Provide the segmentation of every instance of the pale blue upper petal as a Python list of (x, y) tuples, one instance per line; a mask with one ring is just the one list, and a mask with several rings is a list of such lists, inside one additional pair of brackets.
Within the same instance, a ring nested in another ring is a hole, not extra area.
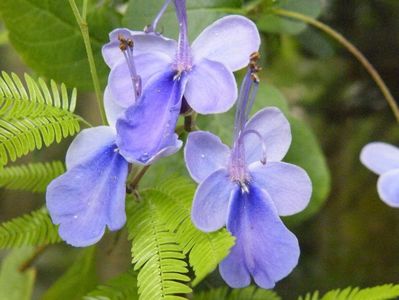
[(390, 206), (395, 207), (399, 207), (399, 169), (395, 169), (387, 172), (381, 175), (378, 180), (377, 186), (378, 192), (381, 198), (384, 202)]
[(68, 170), (80, 164), (84, 163), (95, 155), (104, 148), (111, 144), (115, 143), (116, 136), (115, 131), (111, 127), (105, 126), (100, 126), (98, 127), (90, 128), (82, 130), (74, 139), (70, 145), (67, 152), (66, 157), (66, 166)]
[(203, 114), (209, 114), (226, 112), (228, 110), (233, 106), (237, 98), (237, 85), (233, 73), (221, 63), (205, 59), (203, 59), (195, 64), (189, 74), (189, 78), (184, 95), (190, 106), (197, 112)]
[(211, 174), (221, 168), (227, 168), (228, 160), (230, 154), (230, 150), (220, 139), (220, 138), (209, 132), (200, 131), (196, 131), (189, 134), (184, 151), (185, 162), (188, 170), (191, 176), (197, 183), (201, 182)]
[(231, 15), (222, 18), (216, 21), (205, 29), (195, 40), (192, 45), (194, 64), (200, 61), (204, 58), (224, 64), (230, 71), (236, 71), (248, 65), (249, 58), (251, 54), (259, 49), (260, 43), (260, 36), (256, 26), (251, 20), (242, 16), (235, 15)]
[(222, 262), (219, 269), (222, 276), (228, 285), (234, 288), (241, 288), (249, 285), (249, 275), (253, 278), (256, 284), (262, 288), (269, 289), (274, 287), (275, 283), (285, 277), (291, 272), (298, 262), (300, 252), (298, 242), (294, 234), (287, 229), (278, 216), (277, 211), (271, 198), (266, 192), (255, 185), (250, 184), (248, 193), (238, 190), (233, 196), (230, 204), (227, 224), (227, 228), (236, 238), (236, 243), (227, 257)]
[[(291, 135), (290, 124), (282, 112), (277, 107), (268, 107), (257, 112), (247, 123), (244, 130), (253, 130), (258, 132), (262, 136), (263, 142), (266, 148), (266, 158), (267, 162), (276, 161), (281, 161), (286, 154), (291, 143)], [(261, 142), (256, 134), (247, 134), (245, 137), (245, 150), (246, 160), (248, 165), (254, 162), (259, 161), (263, 158), (263, 151)]]
[(126, 109), (123, 107), (117, 104), (115, 100), (113, 98), (109, 90), (108, 85), (105, 89), (104, 94), (104, 107), (107, 119), (109, 126), (115, 130), (116, 124), (117, 119), (122, 116), (122, 115)]
[(231, 197), (239, 186), (232, 182), (226, 169), (220, 169), (208, 176), (198, 187), (194, 197), (192, 211), (192, 223), (199, 229), (206, 232), (210, 232), (218, 230), (226, 224), (228, 209), (228, 205)]
[(368, 168), (375, 173), (380, 175), (384, 173), (395, 169), (399, 169), (399, 148), (395, 146), (386, 143), (380, 142), (373, 142), (366, 145), (362, 150), (360, 155), (360, 159), (363, 164)]
[(256, 184), (267, 191), (274, 203), (280, 216), (286, 216), (295, 214), (304, 210), (309, 203), (312, 192), (312, 184), (310, 179), (306, 172), (301, 168), (292, 164), (281, 162), (269, 162), (264, 165), (260, 162), (256, 162), (249, 166), (251, 177)]
[(59, 230), (60, 237), (69, 244), (78, 247), (83, 247), (91, 245), (97, 242), (102, 236), (107, 226), (111, 230), (118, 230), (123, 226), (126, 220), (125, 209), (125, 195), (126, 189), (125, 185), (128, 169), (128, 163), (118, 154), (115, 143), (108, 143), (98, 147), (77, 164), (73, 164), (68, 171), (51, 182), (47, 189), (46, 198), (47, 207), (53, 222), (60, 225)]
[(114, 30), (109, 34), (110, 42), (104, 45), (102, 49), (103, 58), (109, 67), (112, 68), (122, 60), (124, 60), (123, 54), (119, 47), (121, 42), (118, 40), (118, 36), (121, 35), (134, 41), (134, 54), (139, 55), (145, 53), (162, 53), (168, 56), (172, 59), (174, 57), (177, 43), (174, 40), (166, 38), (161, 35), (155, 34), (148, 34), (141, 31), (132, 31), (128, 29), (124, 28), (119, 28)]
[(129, 162), (147, 165), (154, 162), (157, 158), (172, 154), (179, 150), (182, 145), (175, 133), (175, 128), (179, 114), (183, 94), (187, 79), (184, 73), (178, 78), (175, 78), (175, 74), (172, 70), (153, 77), (147, 85), (138, 101), (138, 103), (128, 108), (123, 117), (117, 121), (117, 144), (121, 153)]

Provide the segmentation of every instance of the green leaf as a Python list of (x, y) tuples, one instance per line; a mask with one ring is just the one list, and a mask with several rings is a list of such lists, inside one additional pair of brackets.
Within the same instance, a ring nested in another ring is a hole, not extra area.
[(26, 215), (12, 219), (12, 220), (0, 224), (0, 249), (25, 246), (39, 246), (56, 243), (60, 241), (57, 228), (52, 222), (48, 214), (47, 210), (43, 208)]
[[(192, 40), (206, 27), (219, 18), (227, 14), (232, 13), (240, 14), (244, 12), (241, 10), (242, 0), (187, 0), (187, 7), (189, 35)], [(163, 4), (163, 1), (155, 0), (130, 0), (126, 14), (123, 20), (123, 24), (124, 26), (138, 30), (142, 30), (146, 25), (150, 25)], [(175, 12), (171, 3), (169, 8), (165, 13), (159, 25), (158, 30), (163, 32), (165, 36), (176, 38), (178, 30)]]
[(241, 289), (236, 289), (230, 290), (225, 287), (214, 289), (206, 291), (202, 291), (194, 294), (193, 300), (220, 300), (218, 299), (228, 300), (282, 300), (274, 291), (257, 288), (253, 286), (249, 286), (249, 287)]
[(72, 91), (71, 96), (68, 95), (65, 85), (62, 84), (60, 90), (55, 82), (51, 81), (51, 87), (48, 87), (41, 78), (36, 82), (29, 76), (25, 75), (27, 90), (19, 79), (14, 73), (10, 76), (4, 71), (0, 77), (0, 167), (7, 164), (9, 160), (14, 161), (18, 158), (27, 154), (36, 149), (41, 149), (43, 145), (48, 146), (55, 142), (59, 142), (64, 138), (71, 136), (79, 132), (80, 128), (79, 122), (83, 119), (73, 113), (76, 103), (76, 90)]
[(30, 268), (21, 273), (19, 270), (20, 266), (33, 255), (35, 249), (31, 248), (24, 248), (20, 249), (15, 249), (11, 251), (3, 261), (1, 265), (0, 274), (0, 299), (13, 300), (31, 300), (36, 275), (36, 271), (34, 269)]
[(220, 262), (226, 257), (230, 249), (234, 244), (234, 238), (225, 229), (212, 233), (205, 233), (195, 228), (191, 221), (191, 208), (196, 186), (189, 180), (182, 178), (173, 178), (165, 181), (158, 187), (148, 190), (144, 193), (145, 199), (150, 198), (156, 207), (160, 218), (166, 225), (168, 229), (176, 234), (176, 240), (182, 248), (184, 254), (188, 255), (189, 262), (195, 273), (196, 277), (193, 282), (193, 286), (195, 286), (217, 267)]
[[(266, 9), (264, 13), (260, 14), (256, 22), (258, 27), (260, 31), (263, 31), (275, 33), (279, 33), (298, 34), (304, 30), (307, 26), (305, 23), (288, 19), (273, 14), (272, 10)], [(311, 17), (316, 18), (320, 15), (322, 6), (321, 4), (321, 0), (278, 0), (275, 5), (275, 7), (303, 14)]]
[(0, 171), (0, 187), (12, 190), (19, 190), (37, 192), (45, 192), (48, 184), (55, 178), (65, 172), (65, 168), (63, 163), (59, 161), (52, 161), (54, 162), (38, 163), (31, 163), (24, 165), (14, 166), (5, 168)]
[(138, 300), (137, 281), (137, 277), (134, 271), (130, 270), (108, 281), (106, 284), (100, 285), (86, 296), (82, 299), (87, 300)]
[(343, 289), (338, 289), (327, 292), (323, 297), (319, 297), (319, 292), (309, 293), (305, 296), (297, 298), (300, 300), (363, 300), (380, 300), (397, 299), (399, 296), (399, 285), (389, 284), (384, 285), (361, 289), (357, 287), (355, 288), (350, 287)]
[(80, 256), (71, 266), (49, 289), (42, 297), (43, 300), (57, 300), (62, 299), (75, 300), (79, 300), (96, 286), (97, 282), (96, 267), (95, 268), (96, 248), (93, 246), (83, 250)]
[(191, 293), (191, 288), (186, 284), (191, 279), (187, 276), (188, 270), (182, 248), (177, 244), (176, 234), (169, 231), (165, 224), (160, 220), (157, 208), (151, 195), (143, 193), (142, 196), (143, 200), (139, 203), (134, 203), (130, 201), (127, 211), (128, 218), (127, 223), (129, 233), (129, 237), (132, 241), (132, 260), (135, 270), (139, 270), (138, 277), (138, 288), (140, 299), (145, 300), (176, 299), (186, 299), (178, 294)]
[[(81, 89), (92, 90), (92, 82), (87, 57), (80, 30), (76, 22), (75, 18), (67, 1), (19, 0), (0, 0), (0, 12), (9, 35), (10, 42), (26, 63), (30, 67), (40, 75), (64, 82), (70, 86), (75, 86)], [(96, 64), (101, 81), (104, 85), (109, 71), (101, 56), (101, 48), (108, 40), (108, 33), (120, 25), (120, 17), (114, 10), (107, 6), (92, 5), (87, 16), (91, 36), (91, 40)], [(77, 1), (79, 6), (82, 1)]]

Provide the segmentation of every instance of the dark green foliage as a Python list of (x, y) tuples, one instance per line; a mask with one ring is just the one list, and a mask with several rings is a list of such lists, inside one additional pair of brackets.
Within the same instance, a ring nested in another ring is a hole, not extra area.
[(237, 289), (231, 290), (225, 287), (200, 292), (194, 295), (193, 300), (222, 300), (220, 299), (227, 300), (281, 300), (281, 298), (274, 292), (270, 290), (261, 289), (254, 286), (250, 286), (242, 289)]
[(63, 163), (59, 161), (52, 161), (54, 162), (38, 163), (31, 163), (24, 165), (15, 166), (3, 168), (0, 172), (0, 187), (12, 190), (21, 190), (35, 192), (45, 192), (48, 184), (55, 178), (65, 172), (65, 168)]

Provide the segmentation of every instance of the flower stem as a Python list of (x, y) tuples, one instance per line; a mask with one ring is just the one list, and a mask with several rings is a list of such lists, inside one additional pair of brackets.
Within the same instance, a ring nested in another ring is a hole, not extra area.
[(31, 257), (30, 257), (25, 261), (22, 264), (19, 268), (20, 273), (21, 272), (24, 272), (31, 267), (35, 260), (46, 250), (47, 246), (48, 245), (43, 245), (45, 246), (40, 246), (36, 248), (35, 252), (33, 253)]
[(83, 14), (81, 15), (77, 6), (74, 0), (69, 0), (69, 3), (73, 12), (80, 29), (83, 39), (89, 64), (92, 79), (97, 101), (100, 112), (102, 123), (107, 124), (106, 119), (104, 107), (102, 101), (102, 95), (99, 80), (95, 63), (94, 58), (93, 51), (91, 45), (88, 25), (86, 21), (87, 7), (87, 1), (85, 0), (83, 3)]
[(142, 167), (140, 171), (137, 174), (132, 180), (129, 184), (129, 188), (133, 191), (136, 190), (138, 185), (140, 181), (147, 171), (149, 169), (150, 165), (149, 165)]
[(272, 12), (277, 15), (301, 21), (310, 25), (322, 31), (327, 34), (333, 38), (346, 48), (364, 67), (375, 82), (381, 91), (389, 105), (397, 121), (399, 122), (399, 109), (397, 104), (393, 96), (378, 72), (362, 53), (349, 41), (341, 34), (329, 26), (311, 17), (295, 12), (282, 9), (272, 9)]

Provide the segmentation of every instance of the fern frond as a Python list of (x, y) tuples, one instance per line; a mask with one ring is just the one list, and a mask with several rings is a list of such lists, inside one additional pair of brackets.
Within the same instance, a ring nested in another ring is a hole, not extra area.
[(188, 255), (190, 264), (192, 266), (196, 276), (193, 282), (193, 287), (197, 284), (206, 276), (214, 270), (218, 265), (227, 255), (230, 249), (234, 244), (234, 238), (225, 229), (212, 233), (205, 233), (197, 229), (191, 222), (191, 206), (195, 191), (195, 185), (186, 179), (182, 178), (175, 178), (166, 181), (160, 186), (150, 191), (151, 197), (159, 208), (158, 211), (162, 212), (159, 217), (163, 219), (169, 230), (176, 232), (176, 237), (178, 242), (183, 249), (183, 253)]
[(19, 119), (27, 117), (34, 118), (42, 116), (59, 116), (68, 113), (73, 113), (76, 105), (76, 98), (77, 94), (76, 89), (72, 90), (71, 96), (69, 96), (65, 85), (62, 83), (60, 89), (54, 81), (50, 81), (50, 89), (47, 85), (44, 80), (40, 78), (37, 82), (25, 73), (25, 86), (15, 73), (11, 73), (11, 76), (2, 71), (0, 78), (0, 118), (8, 120), (11, 119)]
[(303, 297), (299, 297), (299, 300), (362, 300), (383, 300), (396, 299), (399, 295), (399, 285), (389, 284), (384, 285), (361, 289), (357, 287), (353, 288), (352, 287), (348, 287), (344, 289), (338, 289), (327, 292), (324, 296), (320, 298), (317, 291), (312, 294), (310, 293)]
[(164, 223), (159, 219), (156, 207), (150, 193), (142, 194), (143, 200), (140, 204), (130, 205), (127, 212), (128, 218), (127, 224), (128, 224), (129, 237), (132, 241), (132, 253), (134, 269), (139, 270), (138, 277), (138, 291), (141, 299), (145, 300), (180, 299), (186, 299), (181, 294), (191, 293), (191, 288), (185, 284), (191, 280), (187, 275), (188, 271), (187, 265), (183, 251), (176, 240), (176, 235), (168, 230)]
[(54, 162), (36, 163), (32, 163), (24, 165), (14, 166), (5, 168), (0, 171), (0, 187), (12, 190), (19, 190), (35, 192), (44, 192), (47, 186), (52, 180), (60, 175), (65, 172), (64, 164), (59, 161), (52, 161)]
[(51, 221), (46, 209), (43, 208), (36, 211), (0, 224), (0, 249), (15, 247), (30, 246), (37, 246), (55, 243), (60, 241), (57, 228)]
[(138, 300), (137, 281), (137, 277), (135, 273), (131, 270), (130, 270), (110, 280), (104, 285), (100, 285), (93, 291), (83, 298), (85, 300)]
[(206, 291), (202, 291), (194, 295), (193, 300), (217, 300), (221, 299), (226, 300), (244, 300), (242, 299), (249, 300), (282, 300), (274, 291), (261, 289), (254, 286), (250, 286), (242, 289), (237, 289), (229, 290), (228, 288), (224, 287), (213, 289)]
[(0, 78), (0, 167), (6, 165), (9, 160), (14, 161), (18, 158), (36, 149), (41, 149), (43, 145), (48, 146), (55, 142), (59, 143), (62, 139), (75, 134), (80, 131), (79, 121), (84, 121), (82, 118), (73, 113), (76, 103), (76, 90), (74, 89), (70, 97), (64, 84), (59, 88), (52, 80), (50, 89), (41, 78), (36, 82), (25, 74), (26, 89), (20, 79), (13, 73), (10, 77), (7, 73), (3, 72)]

